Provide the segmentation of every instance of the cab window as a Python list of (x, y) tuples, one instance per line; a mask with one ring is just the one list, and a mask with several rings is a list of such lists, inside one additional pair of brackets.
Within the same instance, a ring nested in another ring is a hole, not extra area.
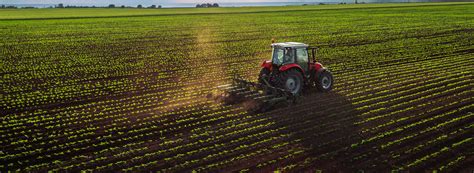
[(296, 57), (298, 65), (300, 65), (300, 66), (305, 72), (309, 72), (308, 69), (309, 65), (308, 67), (308, 56), (307, 49), (305, 48), (297, 48), (296, 51), (296, 56), (298, 57)]
[(308, 63), (308, 58), (307, 49), (305, 48), (299, 48), (296, 50), (297, 58), (297, 62), (300, 63)]
[(273, 52), (273, 63), (279, 65), (283, 63), (284, 51), (283, 49), (275, 48)]
[(285, 47), (285, 52), (284, 52), (285, 54), (283, 59), (283, 63), (286, 64), (290, 63), (294, 63), (294, 49), (289, 47), (287, 47), (286, 49)]
[(291, 63), (294, 63), (294, 60), (295, 50), (291, 48), (286, 48), (282, 49), (278, 48), (275, 48), (273, 52), (273, 64), (280, 65)]

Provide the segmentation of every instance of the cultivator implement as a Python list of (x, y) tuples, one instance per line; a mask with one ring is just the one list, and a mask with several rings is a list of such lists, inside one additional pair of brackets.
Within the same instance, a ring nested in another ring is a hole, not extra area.
[(281, 88), (278, 88), (270, 85), (269, 82), (263, 79), (263, 83), (257, 83), (249, 81), (235, 75), (231, 84), (223, 85), (217, 87), (222, 92), (218, 99), (227, 104), (241, 104), (249, 110), (255, 112), (264, 112), (270, 109), (277, 104), (283, 103), (290, 104), (296, 101), (297, 97), (290, 92)]

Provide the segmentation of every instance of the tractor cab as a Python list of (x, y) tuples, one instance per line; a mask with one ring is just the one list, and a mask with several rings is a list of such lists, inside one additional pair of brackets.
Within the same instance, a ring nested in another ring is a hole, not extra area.
[(278, 69), (279, 68), (286, 65), (291, 64), (297, 64), (301, 69), (304, 74), (305, 75), (309, 75), (309, 62), (308, 49), (308, 45), (302, 43), (292, 42), (288, 42), (284, 43), (276, 43), (272, 44), (272, 66)]

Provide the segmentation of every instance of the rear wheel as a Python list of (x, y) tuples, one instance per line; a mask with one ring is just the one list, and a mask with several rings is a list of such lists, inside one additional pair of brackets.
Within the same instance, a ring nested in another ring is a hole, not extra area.
[(330, 71), (326, 70), (322, 71), (317, 77), (316, 82), (316, 86), (318, 89), (319, 90), (323, 92), (327, 92), (331, 90), (333, 85), (333, 77)]
[(281, 74), (280, 85), (280, 87), (285, 89), (289, 91), (294, 95), (298, 95), (300, 94), (302, 89), (303, 79), (302, 75), (298, 70), (294, 69), (291, 69), (286, 71)]

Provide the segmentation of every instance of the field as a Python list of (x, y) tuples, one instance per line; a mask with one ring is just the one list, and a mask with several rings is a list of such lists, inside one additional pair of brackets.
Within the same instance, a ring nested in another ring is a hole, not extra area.
[[(473, 88), (474, 54), (474, 3), (409, 3), (405, 4), (376, 4), (200, 9), (28, 9), (0, 10), (0, 67), (1, 159), (0, 172), (17, 170), (27, 172), (96, 170), (106, 172), (117, 171), (208, 172), (225, 171), (262, 172), (279, 170), (285, 172), (319, 171), (332, 172), (354, 172), (360, 170), (372, 172), (387, 172), (392, 170), (416, 172), (437, 170), (444, 172), (472, 172), (474, 168), (474, 92)], [(273, 37), (279, 42), (290, 41), (304, 42), (319, 48), (317, 59), (332, 71), (336, 82), (331, 93), (312, 93), (304, 97), (300, 104), (262, 113), (251, 113), (241, 106), (220, 103), (206, 97), (219, 85), (227, 84), (235, 73), (256, 81), (261, 61), (271, 58), (270, 44)]]

